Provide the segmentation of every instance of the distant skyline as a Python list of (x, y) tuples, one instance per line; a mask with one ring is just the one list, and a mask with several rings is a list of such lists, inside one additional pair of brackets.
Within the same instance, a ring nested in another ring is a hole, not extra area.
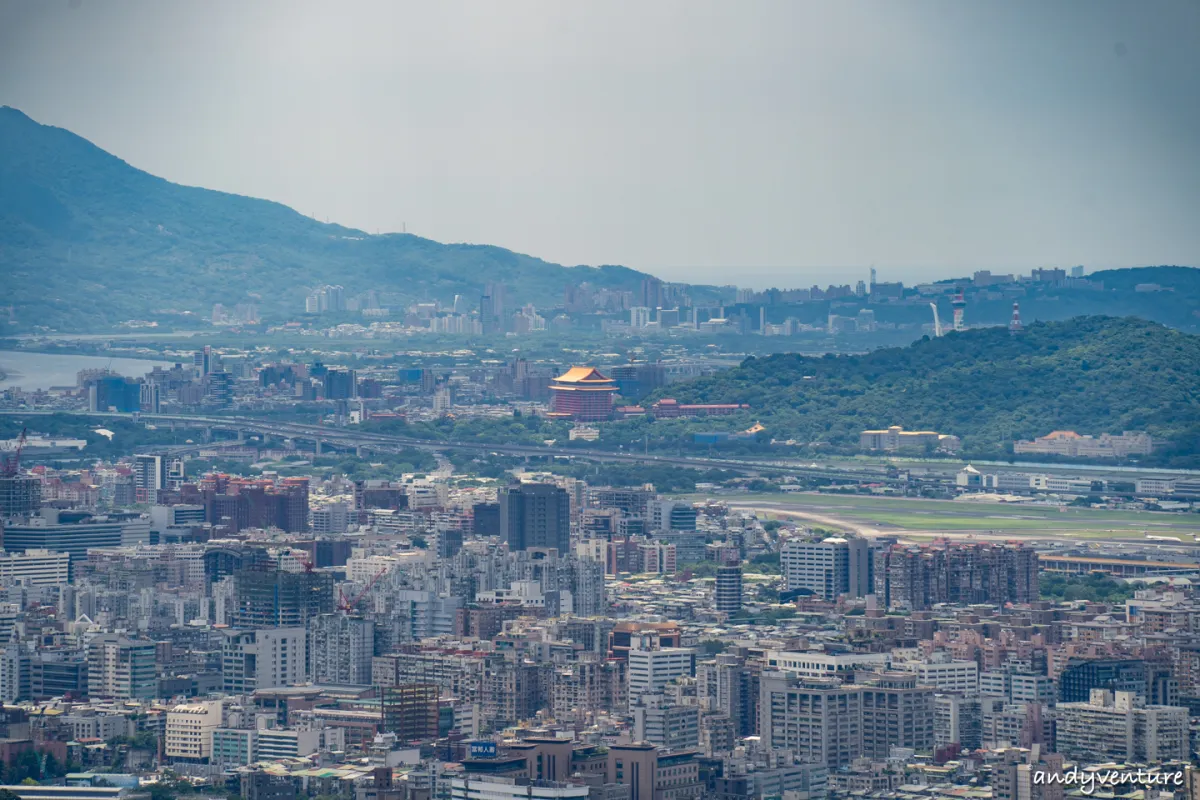
[(91, 0), (0, 0), (0, 103), (79, 134), (137, 167), (176, 182), (279, 201), (309, 215), (369, 231), (406, 231), (440, 241), (493, 244), (563, 264), (623, 264), (675, 281), (785, 288), (862, 281), (873, 263), (881, 279), (913, 282), (966, 275), (977, 269), (1025, 273), (1037, 266), (1104, 268), (1200, 262), (1200, 1), (1169, 0), (1153, 3), (1017, 0), (1013, 2), (753, 2), (464, 3), (98, 2)]

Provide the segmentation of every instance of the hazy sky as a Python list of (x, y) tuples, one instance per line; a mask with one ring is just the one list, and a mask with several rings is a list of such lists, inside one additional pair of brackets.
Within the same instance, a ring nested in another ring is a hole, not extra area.
[(371, 231), (406, 230), (441, 241), (491, 243), (568, 264), (620, 263), (684, 281), (788, 286), (856, 280), (874, 262), (883, 279), (943, 277), (980, 268), (1026, 271), (1033, 266), (1200, 264), (1200, 2), (1196, 0), (993, 0), (574, 2), (96, 2), (89, 0), (0, 1), (0, 99), (42, 122), (69, 128), (137, 166), (175, 181), (277, 200), (303, 212)]

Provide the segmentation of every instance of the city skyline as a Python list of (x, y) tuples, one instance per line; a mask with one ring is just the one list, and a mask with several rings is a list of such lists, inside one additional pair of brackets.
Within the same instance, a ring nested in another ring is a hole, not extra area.
[(317, 5), (236, 7), (10, 3), (1, 7), (0, 102), (78, 133), (143, 169), (173, 181), (275, 200), (308, 214), (372, 232), (406, 230), (438, 241), (494, 244), (561, 264), (624, 264), (669, 280), (766, 286), (806, 285), (874, 265), (890, 278), (912, 282), (988, 269), (1023, 272), (1038, 266), (1108, 267), (1196, 263), (1200, 237), (1188, 218), (1200, 199), (1195, 149), (1194, 54), (1186, 46), (1198, 12), (1192, 3), (1163, 3), (1152, 16), (1116, 3), (1047, 7), (1026, 2), (1001, 7), (759, 4), (733, 11), (713, 6), (600, 7), (523, 5), (501, 12), (472, 7), (363, 6), (360, 15), (335, 14)]

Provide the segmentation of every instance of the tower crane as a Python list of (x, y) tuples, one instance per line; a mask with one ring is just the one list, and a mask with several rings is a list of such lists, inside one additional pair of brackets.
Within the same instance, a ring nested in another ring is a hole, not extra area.
[(345, 612), (349, 612), (353, 610), (362, 599), (389, 570), (388, 568), (384, 568), (371, 578), (362, 590), (356, 594), (352, 598), (348, 598), (339, 586), (339, 595), (338, 608)]
[(14, 454), (12, 460), (5, 460), (1, 472), (3, 477), (14, 477), (19, 474), (21, 454), (27, 440), (27, 429), (23, 428), (17, 442)]

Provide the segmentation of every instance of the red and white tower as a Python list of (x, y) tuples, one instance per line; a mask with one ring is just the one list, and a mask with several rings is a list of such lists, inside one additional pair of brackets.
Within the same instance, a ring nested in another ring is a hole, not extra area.
[(953, 328), (956, 332), (965, 330), (964, 315), (966, 305), (966, 301), (961, 287), (952, 300), (953, 316)]
[(1009, 326), (1010, 333), (1016, 335), (1022, 331), (1022, 324), (1019, 309), (1019, 303), (1014, 301), (1013, 306), (1012, 317)]

